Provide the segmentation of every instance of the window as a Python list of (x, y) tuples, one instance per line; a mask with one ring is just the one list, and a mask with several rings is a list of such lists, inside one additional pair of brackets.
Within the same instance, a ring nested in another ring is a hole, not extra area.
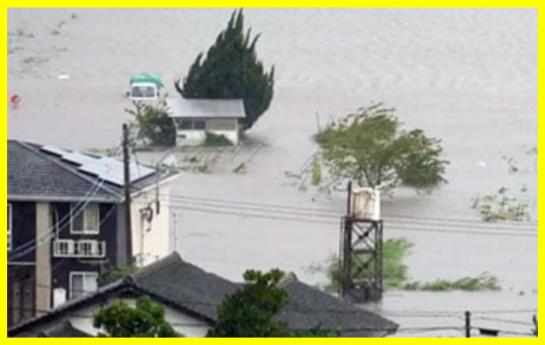
[(8, 237), (7, 242), (8, 250), (9, 252), (12, 248), (12, 206), (9, 202), (7, 205), (7, 231)]
[(97, 291), (98, 287), (97, 281), (98, 279), (98, 273), (94, 272), (70, 272), (70, 298), (77, 298)]
[(194, 124), (193, 122), (194, 128), (196, 130), (205, 130), (206, 128), (206, 124), (205, 120), (194, 120)]
[(150, 85), (133, 85), (131, 89), (131, 97), (134, 98), (156, 98), (157, 94), (156, 93), (156, 89), (154, 86)]
[(180, 129), (189, 130), (191, 130), (193, 124), (191, 120), (180, 120), (179, 123)]
[(82, 211), (82, 208), (71, 205), (71, 233), (76, 234), (99, 234), (99, 208), (98, 204), (88, 204)]
[(206, 125), (208, 130), (236, 130), (236, 119), (224, 119), (221, 118), (217, 119), (212, 119), (208, 120)]

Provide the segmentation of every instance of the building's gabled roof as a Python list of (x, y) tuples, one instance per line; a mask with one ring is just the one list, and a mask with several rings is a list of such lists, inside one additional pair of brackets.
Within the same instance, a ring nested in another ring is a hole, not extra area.
[(196, 313), (208, 321), (216, 321), (217, 308), (222, 302), (225, 296), (234, 292), (238, 288), (237, 284), (213, 274), (207, 272), (198, 267), (186, 262), (176, 253), (174, 253), (159, 261), (143, 269), (132, 276), (135, 284), (141, 289), (173, 304)]
[(339, 332), (341, 336), (348, 337), (354, 336), (359, 337), (373, 337), (384, 336), (396, 332), (398, 326), (397, 324), (374, 313), (365, 310), (341, 299), (328, 294), (316, 288), (299, 281), (294, 274), (289, 274), (280, 285), (288, 294), (288, 301), (279, 316), (279, 320), (286, 322), (292, 330), (306, 330), (318, 327)]
[[(119, 293), (129, 291), (149, 296), (173, 308), (206, 322), (212, 326), (217, 320), (217, 311), (226, 296), (236, 291), (241, 285), (207, 272), (183, 260), (175, 253), (159, 261), (124, 279), (112, 283), (99, 289), (97, 293), (70, 301), (46, 314), (14, 327), (8, 331), (8, 336), (29, 335), (35, 327), (61, 320), (62, 316), (92, 304), (101, 303), (110, 298), (115, 298)], [(286, 322), (289, 328), (295, 330), (306, 330), (318, 327), (337, 331), (344, 336), (383, 336), (395, 332), (397, 328), (396, 324), (380, 316), (357, 307), (303, 283), (292, 277), (286, 280), (281, 284), (288, 294), (288, 302), (279, 316), (280, 320)]]
[(243, 101), (242, 99), (190, 99), (179, 97), (168, 99), (167, 104), (169, 111), (171, 117), (180, 118), (246, 118)]
[[(53, 146), (34, 144), (16, 140), (8, 140), (8, 199), (35, 201), (43, 200), (58, 201), (78, 201), (84, 199), (105, 202), (119, 202), (123, 200), (123, 174), (122, 163), (112, 157), (102, 157), (59, 148)], [(168, 171), (160, 171), (140, 164), (131, 166), (133, 171), (146, 170), (146, 176), (134, 176), (132, 183), (133, 193), (156, 183), (159, 175), (159, 180), (163, 180), (175, 174)], [(135, 174), (131, 173), (131, 178)]]
[(92, 336), (74, 327), (70, 321), (66, 321), (40, 332), (39, 337), (63, 338), (77, 338), (90, 337)]

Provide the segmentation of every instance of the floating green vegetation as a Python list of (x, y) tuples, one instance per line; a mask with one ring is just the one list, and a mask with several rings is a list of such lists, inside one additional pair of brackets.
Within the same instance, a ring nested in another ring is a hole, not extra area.
[[(383, 246), (383, 279), (384, 287), (388, 289), (401, 289), (408, 278), (408, 268), (404, 263), (405, 257), (409, 254), (413, 244), (404, 238), (396, 238), (384, 241)], [(325, 271), (328, 278), (328, 283), (324, 286), (325, 290), (332, 292), (339, 292), (343, 277), (339, 264), (339, 260), (337, 256), (331, 256), (324, 265), (316, 264), (311, 265), (306, 269), (310, 273), (316, 273)], [(364, 262), (368, 260), (368, 254), (360, 254), (357, 262)]]
[(429, 282), (412, 282), (404, 284), (403, 289), (408, 290), (431, 291), (450, 291), (454, 290), (469, 291), (483, 291), (485, 290), (496, 291), (501, 289), (497, 278), (484, 271), (483, 273), (476, 277), (465, 277), (455, 280), (439, 279)]
[(8, 32), (8, 36), (23, 38), (34, 38), (34, 34), (25, 27), (23, 26), (16, 28), (15, 31), (11, 32)]
[(311, 184), (314, 186), (318, 186), (321, 184), (322, 180), (322, 170), (319, 158), (315, 155), (312, 162), (311, 179)]
[[(528, 204), (520, 201), (515, 197), (509, 195), (507, 188), (503, 187), (498, 190), (497, 193), (478, 197), (474, 199), (472, 208), (478, 211), (483, 221), (487, 222), (510, 221), (518, 222), (530, 220), (529, 208)], [(525, 191), (524, 186), (520, 191)]]
[(19, 46), (8, 46), (8, 55), (10, 55), (16, 53), (18, 51), (23, 50), (23, 47)]
[[(485, 271), (476, 277), (465, 277), (455, 280), (439, 279), (429, 282), (409, 281), (408, 272), (408, 268), (405, 262), (405, 258), (410, 252), (414, 244), (403, 238), (395, 238), (384, 241), (383, 248), (383, 283), (385, 289), (417, 291), (436, 291), (434, 292), (455, 290), (468, 291), (481, 291), (488, 290), (495, 291), (501, 289), (497, 278)], [(325, 272), (328, 279), (327, 284), (323, 287), (326, 291), (339, 293), (343, 277), (340, 268), (338, 256), (332, 256), (326, 261), (325, 265), (313, 264), (306, 268), (307, 272), (314, 273)], [(358, 258), (355, 262), (366, 262), (371, 254), (360, 254)], [(354, 267), (355, 273), (361, 267)]]
[(23, 64), (28, 65), (36, 65), (44, 63), (48, 61), (49, 59), (45, 57), (37, 56), (31, 56), (24, 58), (22, 61)]
[(116, 147), (106, 147), (102, 148), (96, 147), (95, 148), (91, 148), (86, 150), (88, 153), (96, 155), (111, 157), (115, 156), (118, 152), (118, 148)]

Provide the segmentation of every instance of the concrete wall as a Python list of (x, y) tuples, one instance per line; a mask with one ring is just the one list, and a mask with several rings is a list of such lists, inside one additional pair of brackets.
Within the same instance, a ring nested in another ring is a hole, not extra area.
[[(136, 262), (138, 266), (144, 266), (164, 257), (171, 253), (170, 247), (170, 217), (169, 198), (170, 188), (168, 184), (159, 185), (159, 213), (157, 209), (156, 198), (156, 188), (152, 188), (140, 194), (133, 197), (131, 207), (132, 229), (132, 245), (133, 255), (137, 258)], [(150, 222), (142, 216), (142, 210), (146, 209), (149, 205), (153, 214), (151, 222)]]
[(51, 292), (50, 288), (51, 284), (51, 249), (49, 232), (50, 234), (50, 207), (49, 203), (44, 203), (40, 202), (36, 204), (36, 240), (39, 241), (36, 250), (36, 305), (37, 315), (41, 315), (40, 311), (49, 310), (51, 303)]

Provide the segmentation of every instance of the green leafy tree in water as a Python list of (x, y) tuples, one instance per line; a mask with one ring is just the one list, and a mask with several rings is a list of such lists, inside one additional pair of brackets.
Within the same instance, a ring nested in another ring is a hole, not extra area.
[(175, 85), (179, 93), (185, 98), (200, 98), (223, 99), (243, 98), (246, 116), (242, 124), (244, 129), (249, 129), (268, 108), (273, 97), (274, 77), (274, 66), (270, 71), (266, 71), (261, 61), (257, 59), (255, 48), (259, 35), (251, 39), (251, 31), (244, 32), (244, 18), (242, 9), (233, 13), (225, 30), (219, 34), (214, 45), (210, 47), (204, 60), (202, 53), (197, 56), (181, 86), (179, 80)]
[(135, 109), (125, 109), (130, 114), (135, 116), (138, 133), (137, 135), (139, 139), (144, 139), (154, 146), (174, 146), (176, 141), (176, 131), (173, 120), (169, 117), (168, 108), (164, 99), (160, 99), (155, 103), (134, 102)]
[(246, 285), (225, 298), (218, 310), (218, 320), (215, 326), (208, 333), (208, 337), (323, 337), (335, 335), (331, 331), (317, 327), (309, 330), (299, 331), (290, 331), (286, 323), (275, 319), (287, 302), (288, 295), (279, 285), (284, 274), (279, 270), (275, 269), (265, 273), (252, 270), (246, 271), (244, 275)]
[(418, 190), (430, 190), (446, 182), (444, 177), (447, 161), (442, 158), (443, 150), (438, 139), (427, 137), (422, 130), (418, 129), (407, 131), (402, 129), (400, 121), (394, 114), (395, 110), (385, 107), (381, 102), (367, 107), (360, 108), (357, 112), (331, 124), (314, 137), (320, 147), (323, 161), (332, 179), (338, 181), (345, 179), (355, 180), (361, 186), (376, 188), (386, 191), (399, 186), (409, 187)]
[(173, 337), (178, 336), (172, 327), (164, 318), (164, 308), (147, 297), (140, 297), (136, 302), (136, 308), (130, 307), (126, 302), (119, 300), (111, 305), (96, 312), (94, 316), (94, 327), (104, 329), (106, 333), (100, 333), (100, 336), (111, 337)]

